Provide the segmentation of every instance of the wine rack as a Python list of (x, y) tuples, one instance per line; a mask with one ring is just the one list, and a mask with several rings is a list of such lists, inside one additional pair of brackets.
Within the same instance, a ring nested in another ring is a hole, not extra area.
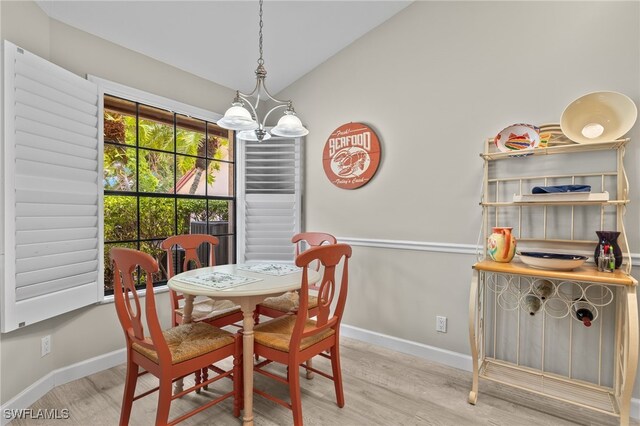
[(520, 309), (530, 315), (544, 314), (548, 317), (556, 319), (571, 317), (577, 321), (582, 322), (575, 314), (579, 307), (590, 310), (592, 316), (591, 321), (595, 322), (598, 318), (599, 312), (614, 301), (614, 291), (607, 285), (592, 283), (582, 283), (577, 281), (555, 280), (546, 278), (521, 276), (505, 274), (487, 274), (486, 292), (493, 294), (496, 307), (504, 311), (514, 311)]
[[(473, 382), (468, 402), (477, 404), (479, 379), (493, 381), (617, 418), (622, 426), (629, 424), (630, 402), (638, 365), (638, 312), (636, 290), (638, 282), (630, 275), (631, 259), (623, 221), (625, 207), (628, 202), (628, 182), (624, 166), (624, 149), (629, 140), (625, 139), (591, 145), (571, 145), (535, 150), (527, 157), (495, 152), (489, 140), (485, 142), (483, 191), (481, 202), (483, 217), (481, 235), (485, 241), (473, 269), (469, 307), (469, 330), (473, 367)], [(486, 240), (493, 226), (512, 226), (519, 250), (567, 252), (592, 256), (596, 245), (595, 230), (618, 230), (624, 257), (623, 265), (612, 273), (597, 271), (591, 258), (583, 266), (571, 271), (546, 270), (531, 268), (515, 259), (509, 263), (498, 263), (486, 258)], [(610, 194), (609, 200), (582, 202), (513, 202), (532, 185), (589, 184), (598, 192)], [(559, 153), (562, 172), (551, 171), (553, 163), (548, 160)]]

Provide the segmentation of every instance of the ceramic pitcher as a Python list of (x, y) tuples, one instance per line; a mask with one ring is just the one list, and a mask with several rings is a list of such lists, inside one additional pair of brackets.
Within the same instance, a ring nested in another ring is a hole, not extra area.
[(505, 263), (509, 262), (514, 258), (516, 247), (516, 239), (511, 233), (512, 227), (494, 227), (491, 234), (488, 239), (488, 253), (492, 260)]

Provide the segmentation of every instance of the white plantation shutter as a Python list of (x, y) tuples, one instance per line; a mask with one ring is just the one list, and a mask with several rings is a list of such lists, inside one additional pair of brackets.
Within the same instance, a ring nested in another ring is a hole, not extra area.
[(292, 262), (294, 258), (294, 246), (291, 242), (292, 236), (301, 231), (302, 159), (302, 146), (301, 139), (290, 139), (273, 137), (265, 142), (238, 141), (239, 174), (238, 179), (238, 262), (272, 261), (281, 262)]
[(102, 169), (99, 159), (101, 126), (98, 90), (95, 84), (5, 41), (4, 46), (4, 171), (5, 215), (4, 232), (5, 268), (2, 295), (1, 331), (7, 332), (101, 300), (103, 295), (102, 271), (101, 178)]

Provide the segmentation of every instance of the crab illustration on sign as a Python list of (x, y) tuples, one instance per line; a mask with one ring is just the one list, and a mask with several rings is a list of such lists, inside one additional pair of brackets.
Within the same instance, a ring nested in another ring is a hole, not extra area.
[(361, 123), (348, 123), (339, 127), (330, 134), (323, 151), (323, 166), (326, 174), (330, 181), (339, 188), (348, 189), (358, 188), (369, 182), (376, 172), (379, 165), (381, 152), (378, 137), (370, 127)]

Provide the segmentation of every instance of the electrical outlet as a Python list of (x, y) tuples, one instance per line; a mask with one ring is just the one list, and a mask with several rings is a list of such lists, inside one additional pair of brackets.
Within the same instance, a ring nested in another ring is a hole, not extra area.
[(41, 340), (41, 357), (45, 356), (51, 352), (51, 335), (46, 335), (48, 336), (44, 336)]
[(436, 331), (444, 333), (448, 332), (447, 331), (447, 318), (443, 316), (436, 316)]

